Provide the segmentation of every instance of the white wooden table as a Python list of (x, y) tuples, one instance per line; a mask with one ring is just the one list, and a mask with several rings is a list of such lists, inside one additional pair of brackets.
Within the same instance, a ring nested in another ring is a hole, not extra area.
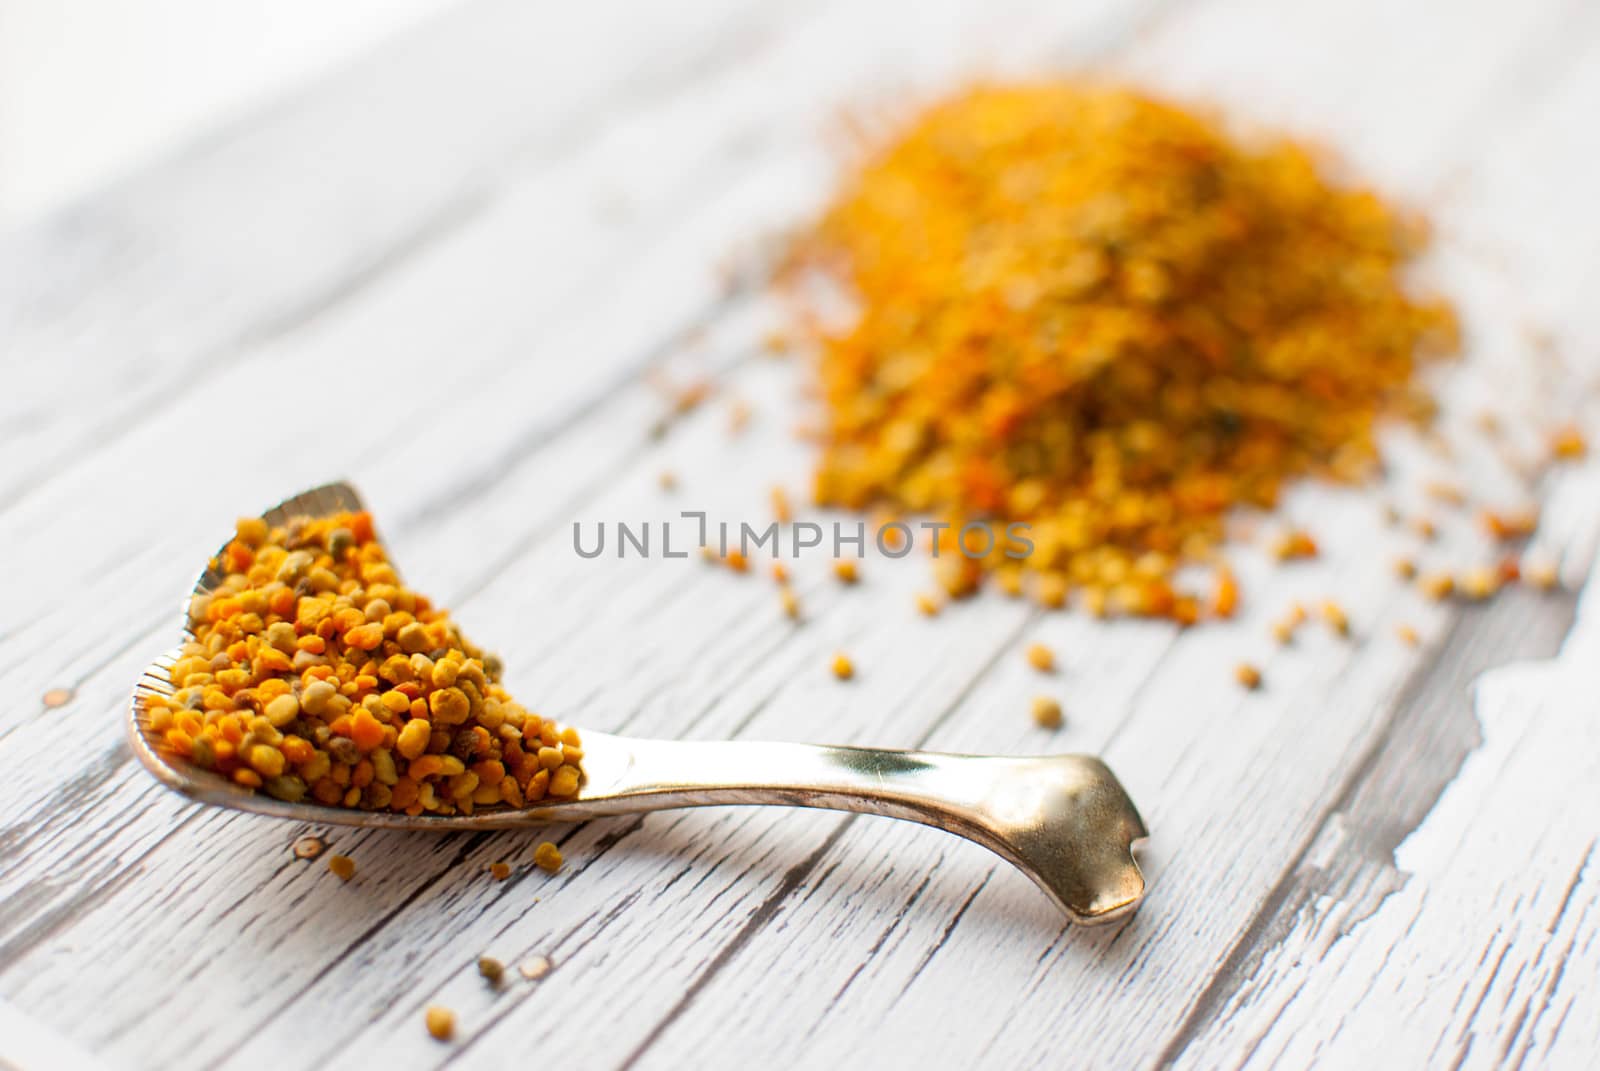
[[(1562, 415), (1582, 417), (1600, 345), (1595, 252), (1600, 251), (1600, 8), (1586, 0), (1033, 2), (530, 4), (487, 0), (389, 45), (332, 81), (0, 248), (0, 545), (6, 565), (0, 623), (0, 1066), (569, 1066), (576, 1067), (1305, 1065), (1591, 1066), (1599, 1049), (1600, 608), (1571, 595), (1512, 591), (1483, 606), (1429, 603), (1391, 578), (1388, 561), (1416, 540), (1381, 521), (1381, 503), (1411, 496), (1432, 455), (1401, 440), (1390, 486), (1363, 492), (1299, 489), (1284, 510), (1314, 527), (1325, 556), (1284, 570), (1241, 548), (1248, 602), (1239, 621), (1180, 633), (1160, 622), (1099, 623), (987, 596), (923, 621), (911, 605), (926, 564), (868, 560), (858, 589), (837, 586), (818, 557), (797, 564), (805, 622), (785, 621), (770, 582), (687, 561), (583, 561), (571, 549), (572, 522), (669, 519), (683, 508), (761, 520), (771, 484), (804, 487), (807, 450), (793, 438), (797, 367), (761, 353), (777, 310), (730, 262), (820, 204), (833, 172), (824, 134), (840, 106), (930, 92), (974, 72), (1094, 64), (1335, 143), (1362, 175), (1431, 210), (1442, 234), (1429, 278), (1460, 301), (1470, 333), (1469, 358), (1447, 388), (1466, 398), (1515, 396), (1529, 378), (1530, 324), (1555, 339)], [(339, 475), (362, 487), (406, 573), (506, 657), (511, 688), (542, 711), (593, 728), (692, 738), (800, 739), (956, 750), (1101, 752), (1132, 792), (1154, 834), (1142, 858), (1152, 888), (1137, 917), (1110, 931), (1069, 929), (1025, 878), (974, 845), (890, 820), (772, 809), (711, 809), (553, 830), (569, 863), (555, 878), (530, 867), (534, 836), (366, 835), (197, 809), (154, 783), (120, 741), (123, 703), (144, 662), (175, 639), (175, 607), (232, 518)], [(1539, 545), (1560, 556), (1570, 591), (1583, 583), (1600, 529), (1600, 465), (1582, 464), (1545, 479)], [(1351, 641), (1314, 628), (1278, 649), (1267, 627), (1290, 601), (1333, 594), (1350, 609)], [(1058, 650), (1068, 727), (1052, 737), (1025, 713), (1041, 684), (1019, 655), (1035, 639)], [(490, 991), (474, 970), (478, 955), (552, 961), (548, 975)], [(672, 420), (655, 378), (716, 377), (718, 397)], [(290, 851), (308, 833), (359, 863), (350, 885)], [(458, 1010), (459, 1039), (443, 1046), (424, 1036), (421, 1009), (436, 1002)], [(1420, 553), (1443, 564), (1481, 551), (1462, 522)], [(1468, 456), (1472, 492), (1494, 500), (1505, 474)], [(1250, 658), (1265, 669), (1260, 693), (1231, 686), (1231, 665)], [(827, 672), (838, 648), (861, 670), (847, 686)], [(754, 414), (740, 436), (728, 430), (733, 398)]]

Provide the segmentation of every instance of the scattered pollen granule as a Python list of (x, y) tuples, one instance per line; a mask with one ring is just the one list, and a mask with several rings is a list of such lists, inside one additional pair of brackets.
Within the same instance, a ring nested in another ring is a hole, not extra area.
[(455, 1014), (452, 1010), (439, 1006), (431, 1006), (426, 1009), (425, 1016), (425, 1023), (428, 1033), (438, 1041), (448, 1041), (453, 1036), (455, 1024)]
[[(943, 523), (939, 564), (956, 554), (963, 524), (1026, 522), (1032, 552), (1012, 560), (1004, 538), (948, 594), (969, 595), (984, 575), (1009, 567), (1033, 574), (1026, 588), (1043, 606), (1060, 607), (1075, 590), (1092, 611), (1194, 619), (1200, 606), (1175, 589), (1182, 566), (1207, 561), (1223, 538), (1223, 518), (1234, 506), (1271, 507), (1287, 481), (1311, 474), (1356, 481), (1377, 470), (1376, 424), (1384, 416), (1426, 417), (1431, 407), (1412, 375), (1423, 360), (1456, 348), (1452, 310), (1414, 297), (1401, 279), (1423, 246), (1424, 231), (1363, 188), (1337, 185), (1310, 151), (1286, 141), (1236, 141), (1213, 119), (1133, 91), (1071, 81), (973, 87), (936, 104), (870, 145), (819, 222), (795, 242), (782, 277), (798, 302), (795, 336), (817, 354), (822, 421), (813, 497), (824, 506), (930, 515)], [(849, 319), (830, 313), (845, 296)]]
[(1063, 722), (1062, 708), (1059, 702), (1053, 698), (1041, 696), (1033, 699), (1031, 706), (1031, 714), (1033, 722), (1040, 727), (1053, 730), (1060, 728)]
[(1456, 590), (1464, 597), (1472, 601), (1481, 601), (1490, 597), (1497, 591), (1500, 585), (1500, 580), (1494, 569), (1484, 566), (1477, 566), (1466, 570), (1455, 584)]
[(343, 881), (348, 883), (353, 877), (356, 870), (356, 865), (352, 858), (341, 855), (333, 855), (328, 858), (328, 869)]
[(1557, 564), (1550, 558), (1536, 557), (1522, 563), (1520, 572), (1529, 584), (1541, 591), (1555, 590), (1560, 581)]
[(1538, 510), (1529, 508), (1502, 511), (1485, 510), (1480, 513), (1480, 521), (1487, 532), (1495, 539), (1501, 541), (1510, 541), (1524, 539), (1532, 535), (1538, 526), (1539, 518)]
[(1284, 616), (1272, 625), (1272, 633), (1279, 644), (1286, 645), (1292, 642), (1297, 631), (1307, 620), (1307, 613), (1303, 605), (1297, 602), (1290, 605)]
[(468, 641), (447, 613), (401, 583), (373, 529), (369, 513), (296, 519), (275, 528), (258, 518), (239, 520), (235, 536), (212, 563), (221, 578), (210, 595), (197, 595), (190, 604), (189, 638), (170, 670), (174, 694), (146, 700), (145, 722), (150, 735), (190, 762), (285, 801), (411, 814), (464, 814), (574, 795), (580, 781), (581, 741), (576, 731), (533, 714), (511, 699), (500, 684), (501, 663)]
[(1418, 587), (1425, 596), (1435, 601), (1440, 601), (1449, 597), (1455, 589), (1455, 582), (1453, 576), (1447, 572), (1433, 572), (1419, 576)]
[(852, 660), (846, 655), (842, 653), (837, 653), (831, 663), (831, 670), (836, 677), (841, 680), (850, 680), (854, 675), (855, 670)]
[(508, 879), (511, 874), (511, 867), (506, 863), (502, 861), (497, 861), (490, 864), (488, 869), (492, 878), (497, 881), (503, 881)]
[(1237, 579), (1231, 571), (1225, 569), (1218, 572), (1212, 602), (1212, 610), (1215, 617), (1224, 619), (1232, 617), (1238, 609), (1239, 593)]
[(1273, 557), (1280, 561), (1287, 561), (1314, 558), (1318, 556), (1319, 549), (1313, 537), (1302, 529), (1294, 529), (1279, 535), (1272, 543), (1271, 550)]
[(1029, 664), (1035, 669), (1043, 673), (1051, 672), (1055, 666), (1054, 654), (1048, 646), (1040, 643), (1035, 643), (1028, 646), (1025, 652), (1025, 656)]
[(1330, 600), (1324, 602), (1321, 607), (1321, 615), (1326, 624), (1338, 635), (1342, 637), (1347, 637), (1351, 631), (1347, 613), (1339, 603)]
[(533, 858), (536, 866), (549, 873), (556, 873), (562, 865), (563, 857), (557, 846), (553, 842), (546, 841), (540, 843), (535, 850)]
[(1559, 429), (1551, 436), (1550, 451), (1553, 458), (1560, 460), (1577, 460), (1586, 456), (1588, 448), (1586, 439), (1581, 430), (1573, 426), (1566, 426)]
[(1504, 555), (1494, 567), (1494, 572), (1497, 584), (1501, 586), (1514, 583), (1521, 579), (1521, 562), (1515, 555)]
[(1235, 670), (1235, 678), (1238, 683), (1247, 689), (1252, 690), (1258, 689), (1262, 683), (1262, 675), (1260, 670), (1253, 665), (1246, 663), (1237, 666)]

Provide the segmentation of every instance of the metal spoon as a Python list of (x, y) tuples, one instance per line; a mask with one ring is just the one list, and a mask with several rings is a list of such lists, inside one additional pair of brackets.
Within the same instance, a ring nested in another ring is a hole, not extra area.
[[(768, 742), (644, 740), (582, 730), (584, 782), (575, 799), (460, 816), (432, 817), (284, 802), (247, 789), (184, 760), (144, 731), (145, 697), (172, 694), (175, 650), (153, 661), (134, 690), (127, 727), (133, 753), (163, 784), (200, 802), (300, 821), (372, 828), (440, 831), (505, 829), (680, 807), (714, 805), (785, 805), (884, 815), (937, 827), (983, 845), (1019, 867), (1076, 922), (1097, 925), (1133, 912), (1146, 885), (1131, 848), (1148, 834), (1126, 791), (1102, 762), (1092, 756), (996, 757)], [(355, 489), (338, 482), (293, 497), (262, 516), (272, 525), (291, 518), (365, 509)], [(222, 576), (210, 568), (196, 582), (196, 594), (210, 593)]]

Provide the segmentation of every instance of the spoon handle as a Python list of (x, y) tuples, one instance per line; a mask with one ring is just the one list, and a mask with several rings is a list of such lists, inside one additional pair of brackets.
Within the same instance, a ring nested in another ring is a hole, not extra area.
[(1142, 896), (1145, 883), (1131, 852), (1132, 843), (1148, 834), (1123, 786), (1103, 763), (1091, 756), (993, 757), (769, 742), (648, 740), (584, 732), (586, 782), (577, 800), (563, 806), (593, 814), (620, 813), (700, 805), (787, 805), (882, 815), (934, 826), (982, 844), (1022, 869), (1077, 922), (1107, 922), (1131, 911)]

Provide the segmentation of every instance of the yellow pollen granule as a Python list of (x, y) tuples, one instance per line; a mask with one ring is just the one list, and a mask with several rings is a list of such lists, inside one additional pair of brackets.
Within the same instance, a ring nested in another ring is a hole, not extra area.
[(452, 1010), (439, 1006), (431, 1006), (426, 1009), (425, 1016), (425, 1023), (428, 1033), (438, 1041), (448, 1041), (453, 1035), (455, 1024), (455, 1014)]
[(546, 841), (540, 843), (535, 850), (534, 857), (535, 865), (549, 873), (554, 873), (559, 870), (563, 862), (562, 854), (554, 843)]
[(1031, 706), (1031, 713), (1034, 723), (1040, 727), (1053, 730), (1059, 728), (1063, 721), (1062, 709), (1060, 703), (1053, 698), (1040, 696), (1033, 699)]

